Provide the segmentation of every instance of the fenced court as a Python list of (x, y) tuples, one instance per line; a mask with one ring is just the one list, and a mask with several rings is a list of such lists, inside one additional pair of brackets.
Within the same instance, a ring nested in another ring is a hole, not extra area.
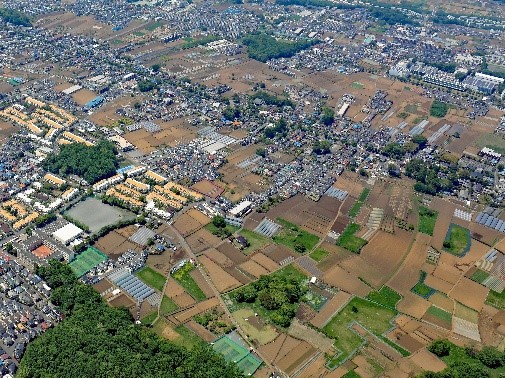
[(246, 376), (252, 376), (261, 364), (261, 361), (259, 360), (250, 353), (248, 349), (245, 348), (225, 335), (216, 340), (213, 344), (213, 349), (224, 356), (225, 360), (229, 362), (232, 361), (237, 364)]
[(87, 273), (91, 269), (107, 259), (108, 257), (96, 248), (90, 246), (84, 251), (76, 257), (69, 265), (76, 275), (80, 277)]

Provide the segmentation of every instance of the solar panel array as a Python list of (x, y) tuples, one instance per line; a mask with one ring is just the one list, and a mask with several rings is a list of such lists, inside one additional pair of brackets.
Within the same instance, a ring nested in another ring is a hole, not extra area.
[(341, 190), (334, 187), (330, 187), (325, 193), (326, 196), (332, 197), (337, 199), (341, 201), (344, 201), (348, 194), (348, 192), (346, 191)]
[(495, 230), (500, 232), (505, 233), (505, 222), (500, 219), (499, 219), (492, 215), (490, 215), (486, 213), (479, 213), (476, 218), (475, 222), (489, 228), (495, 229)]
[(127, 270), (123, 268), (114, 272), (109, 275), (109, 279), (117, 285), (126, 291), (130, 296), (134, 298), (139, 302), (141, 302), (154, 293), (156, 291), (150, 287), (133, 275)]

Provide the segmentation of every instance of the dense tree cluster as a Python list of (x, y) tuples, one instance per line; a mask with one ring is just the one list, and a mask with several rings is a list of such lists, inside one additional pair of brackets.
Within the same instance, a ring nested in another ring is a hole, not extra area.
[(464, 349), (464, 351), (447, 340), (437, 340), (428, 346), (429, 351), (442, 358), (451, 356), (451, 354), (457, 355), (458, 359), (451, 358), (447, 368), (442, 371), (437, 373), (428, 371), (420, 375), (421, 378), (484, 378), (494, 376), (493, 369), (502, 368), (505, 364), (505, 354), (499, 351), (494, 347), (490, 346), (486, 346), (479, 350), (471, 346)]
[(294, 108), (295, 106), (294, 102), (287, 98), (282, 97), (278, 97), (274, 95), (272, 95), (264, 91), (256, 91), (251, 97), (252, 100), (260, 99), (266, 105), (278, 106), (279, 107), (289, 106)]
[(62, 145), (58, 154), (54, 153), (50, 154), (46, 159), (43, 164), (45, 170), (58, 174), (74, 174), (83, 178), (90, 184), (94, 183), (104, 178), (114, 175), (118, 166), (117, 151), (113, 143), (105, 140), (101, 140), (94, 146), (89, 146), (79, 143), (75, 143), (66, 145)]
[(302, 298), (307, 290), (306, 286), (302, 284), (302, 280), (291, 277), (287, 277), (280, 275), (271, 275), (267, 276), (261, 276), (260, 279), (238, 290), (234, 294), (235, 301), (250, 303), (256, 302), (262, 307), (270, 313), (268, 315), (272, 322), (282, 327), (288, 327), (295, 314), (297, 306), (296, 305)]
[(313, 152), (317, 155), (322, 155), (330, 153), (331, 144), (332, 143), (326, 140), (317, 140), (313, 145)]
[(449, 105), (446, 103), (435, 100), (432, 104), (430, 110), (430, 115), (436, 117), (441, 118), (445, 117), (449, 109)]
[(353, 9), (359, 7), (359, 5), (346, 4), (338, 3), (328, 0), (276, 0), (275, 2), (280, 5), (288, 6), (289, 5), (295, 5), (311, 7), (327, 7), (341, 9)]
[(450, 166), (447, 168), (443, 168), (437, 165), (428, 165), (423, 160), (417, 159), (413, 159), (405, 166), (405, 174), (410, 177), (416, 180), (418, 182), (414, 185), (414, 189), (419, 192), (434, 195), (440, 192), (447, 191), (451, 191), (458, 182), (457, 167)]
[(240, 118), (241, 117), (241, 113), (240, 109), (241, 108), (228, 106), (222, 112), (223, 117), (227, 120), (232, 121), (233, 121)]
[(39, 268), (38, 272), (53, 289), (52, 301), (60, 307), (66, 316), (62, 322), (30, 343), (20, 364), (17, 377), (140, 377), (201, 378), (244, 377), (235, 366), (227, 363), (208, 346), (198, 346), (189, 351), (160, 338), (148, 330), (134, 324), (130, 314), (125, 308), (110, 308), (93, 288), (77, 281), (70, 268), (56, 261), (51, 261), (49, 267)]
[(327, 107), (323, 107), (322, 113), (321, 116), (321, 121), (325, 126), (329, 126), (333, 124), (335, 119), (334, 118), (334, 112), (331, 108)]
[(34, 220), (34, 223), (37, 228), (40, 228), (56, 220), (57, 219), (56, 215), (52, 212), (49, 213), (40, 215)]
[(395, 9), (374, 7), (370, 11), (372, 16), (376, 18), (381, 22), (386, 24), (393, 25), (397, 24), (410, 25), (419, 26), (418, 22), (414, 21), (405, 14)]
[(262, 62), (266, 62), (271, 59), (284, 58), (288, 58), (293, 56), (298, 52), (303, 50), (311, 46), (317, 42), (312, 40), (292, 42), (288, 41), (278, 40), (271, 36), (263, 33), (252, 33), (243, 38), (242, 43), (247, 46), (248, 56)]
[(155, 82), (145, 79), (147, 80), (139, 80), (137, 84), (139, 91), (144, 92), (148, 92), (153, 90), (157, 88), (157, 84)]
[(29, 18), (24, 14), (16, 10), (11, 9), (2, 7), (0, 7), (0, 17), (2, 17), (4, 21), (10, 23), (14, 25), (20, 26), (31, 27), (32, 25)]
[(277, 121), (274, 127), (269, 127), (265, 129), (264, 133), (266, 138), (271, 139), (272, 139), (277, 135), (287, 135), (287, 122), (283, 119), (279, 119), (281, 120)]

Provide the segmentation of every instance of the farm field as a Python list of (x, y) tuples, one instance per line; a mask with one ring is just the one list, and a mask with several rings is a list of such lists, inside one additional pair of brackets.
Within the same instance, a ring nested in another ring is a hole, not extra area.
[(373, 291), (368, 294), (366, 298), (371, 301), (379, 304), (391, 309), (396, 310), (396, 304), (401, 300), (401, 296), (393, 290), (386, 286), (384, 286), (378, 291)]
[(190, 274), (194, 267), (191, 263), (187, 263), (172, 275), (173, 278), (192, 296), (195, 300), (200, 301), (206, 299), (206, 295), (198, 285)]
[(363, 342), (362, 338), (347, 327), (353, 322), (357, 322), (379, 337), (391, 327), (390, 320), (398, 313), (394, 310), (388, 309), (367, 300), (355, 297), (322, 329), (324, 333), (335, 340), (335, 347), (342, 353), (335, 358), (339, 362), (343, 361), (352, 354)]
[(258, 234), (252, 231), (245, 229), (239, 230), (239, 235), (243, 236), (249, 242), (249, 246), (245, 248), (242, 252), (247, 255), (264, 247), (270, 243), (269, 239)]
[(428, 235), (432, 236), (435, 226), (436, 221), (439, 213), (423, 206), (420, 206), (419, 211), (419, 231)]
[(158, 290), (158, 291), (162, 291), (166, 280), (166, 278), (161, 274), (149, 267), (144, 267), (136, 273), (136, 276), (148, 285)]
[(320, 262), (326, 258), (329, 254), (329, 252), (321, 248), (318, 248), (310, 254), (310, 257), (317, 262)]
[(370, 188), (364, 188), (359, 197), (352, 207), (349, 212), (349, 216), (354, 217), (356, 217), (360, 211), (361, 207), (366, 200), (370, 192)]
[(367, 241), (354, 235), (360, 228), (359, 224), (354, 223), (350, 223), (342, 233), (337, 241), (337, 245), (350, 251), (358, 254), (361, 250), (367, 243)]
[(275, 242), (286, 246), (292, 249), (297, 252), (301, 253), (312, 250), (319, 241), (319, 237), (309, 233), (306, 231), (299, 228), (299, 227), (292, 223), (280, 218), (277, 218), (277, 221), (282, 227), (281, 231), (276, 235), (272, 238)]
[(448, 231), (446, 238), (444, 242), (444, 250), (457, 256), (460, 256), (466, 254), (470, 248), (471, 244), (471, 240), (470, 231), (467, 229), (455, 224), (451, 224)]

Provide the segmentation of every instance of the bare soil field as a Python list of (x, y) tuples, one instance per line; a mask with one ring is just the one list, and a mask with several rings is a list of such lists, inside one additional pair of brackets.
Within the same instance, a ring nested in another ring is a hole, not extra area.
[(225, 292), (233, 289), (238, 287), (243, 284), (225, 271), (218, 265), (211, 260), (207, 256), (203, 255), (198, 258), (200, 262), (208, 273), (212, 281), (220, 293)]
[(194, 316), (206, 311), (220, 304), (217, 298), (213, 297), (213, 298), (208, 299), (198, 303), (194, 306), (188, 309), (178, 312), (173, 315), (179, 322), (184, 323), (190, 319)]
[(432, 246), (441, 252), (443, 248), (443, 243), (445, 239), (447, 232), (453, 217), (454, 210), (457, 206), (453, 204), (440, 198), (435, 197), (431, 202), (430, 208), (438, 212), (438, 216), (436, 222), (433, 234), (432, 242)]
[(450, 313), (452, 313), (454, 310), (455, 305), (453, 300), (441, 293), (437, 292), (435, 294), (431, 295), (428, 299), (429, 301), (438, 307), (439, 307)]
[(193, 320), (191, 320), (184, 325), (187, 327), (196, 334), (202, 339), (208, 343), (212, 342), (216, 339), (216, 335), (209, 331), (204, 327)]
[[(360, 276), (377, 288), (385, 283), (398, 268), (408, 250), (410, 244), (413, 238), (414, 234), (410, 232), (399, 229), (393, 234), (388, 233), (381, 231), (377, 232), (363, 249), (359, 257), (363, 259), (364, 264), (362, 264), (356, 259), (356, 264), (351, 265), (346, 262), (341, 264), (346, 266), (350, 272)], [(363, 270), (363, 266), (373, 266), (373, 274), (366, 274)], [(396, 246), (393, 248), (390, 246)]]
[(413, 317), (417, 319), (420, 319), (431, 305), (431, 303), (415, 294), (409, 291), (404, 294), (404, 298), (397, 304), (398, 311)]
[(341, 202), (333, 198), (325, 196), (321, 197), (320, 201), (315, 202), (299, 194), (281, 203), (273, 208), (267, 213), (267, 217), (274, 220), (279, 217), (307, 229), (307, 231), (321, 235), (329, 228), (331, 222), (337, 215)]
[(78, 104), (82, 106), (96, 97), (97, 97), (96, 93), (93, 92), (87, 89), (84, 88), (76, 92), (71, 95), (74, 101), (78, 103)]
[(365, 297), (371, 290), (371, 288), (361, 281), (355, 276), (346, 271), (339, 266), (334, 266), (325, 273), (323, 277), (323, 281), (330, 285), (341, 289), (351, 294), (357, 295), (363, 297)]
[(456, 300), (466, 306), (479, 312), (481, 311), (484, 305), (484, 302), (489, 292), (489, 289), (465, 277), (463, 277), (454, 287), (452, 291), (448, 295), (452, 298)]
[(428, 274), (424, 282), (424, 283), (430, 287), (439, 291), (445, 294), (448, 294), (453, 288), (454, 286), (455, 285), (442, 279), (434, 276), (432, 274)]
[(336, 182), (333, 186), (341, 190), (347, 191), (350, 196), (357, 198), (360, 194), (363, 189), (363, 185), (361, 183), (358, 176), (354, 172), (345, 171), (342, 175), (338, 177)]
[(448, 282), (452, 284), (456, 284), (458, 280), (459, 280), (463, 273), (462, 271), (453, 266), (446, 264), (440, 262), (440, 260), (438, 265), (432, 274), (436, 277)]
[(190, 273), (190, 275), (196, 283), (204, 293), (207, 298), (210, 298), (214, 296), (214, 293), (207, 281), (202, 274), (199, 269), (193, 269)]
[(181, 308), (187, 307), (192, 305), (196, 303), (194, 299), (186, 292), (182, 286), (177, 283), (174, 279), (170, 278), (167, 283), (165, 290), (165, 294), (170, 298)]
[(482, 225), (476, 223), (472, 223), (470, 227), (470, 231), (473, 238), (481, 242), (490, 246), (494, 245), (497, 242), (503, 238), (503, 234)]
[(333, 244), (327, 242), (323, 242), (319, 247), (331, 253), (330, 255), (323, 260), (317, 264), (317, 268), (324, 272), (328, 271), (330, 269), (334, 266), (355, 255), (353, 253)]
[(114, 307), (121, 307), (130, 308), (135, 305), (135, 302), (126, 295), (122, 294), (110, 301), (109, 302), (110, 305)]
[(252, 260), (248, 260), (238, 266), (239, 269), (246, 272), (251, 275), (257, 278), (258, 278), (263, 275), (266, 275), (270, 272), (257, 263)]
[(277, 270), (280, 266), (280, 265), (262, 253), (257, 253), (255, 254), (250, 256), (251, 260), (254, 261), (263, 267), (268, 271), (271, 272)]
[(287, 247), (282, 245), (278, 245), (272, 244), (264, 249), (262, 252), (268, 257), (277, 263), (281, 265), (288, 259), (293, 259), (297, 256)]
[(210, 222), (210, 219), (202, 213), (194, 209), (190, 209), (190, 210), (178, 217), (174, 222), (174, 226), (181, 235), (185, 237), (191, 235)]
[(112, 231), (97, 240), (97, 241), (94, 245), (95, 247), (109, 256), (113, 260), (115, 260), (121, 255), (130, 249), (140, 252), (142, 248), (135, 244), (130, 241), (126, 238), (115, 231)]
[(225, 242), (221, 243), (216, 249), (222, 253), (235, 263), (234, 264), (234, 265), (238, 265), (248, 260), (248, 257), (246, 256), (229, 242), (225, 241)]
[(214, 247), (221, 243), (221, 239), (211, 233), (207, 229), (202, 228), (186, 238), (186, 241), (190, 247), (193, 252), (198, 255), (199, 254), (207, 249)]
[(223, 188), (208, 180), (203, 180), (194, 184), (191, 188), (192, 189), (210, 198), (215, 199), (221, 195), (224, 191), (224, 189)]
[(410, 357), (410, 360), (420, 367), (423, 371), (430, 371), (439, 372), (445, 369), (447, 366), (443, 361), (430, 352), (425, 349), (421, 349)]
[(205, 251), (204, 254), (206, 256), (219, 265), (224, 268), (227, 268), (235, 266), (234, 262), (225, 255), (214, 248), (212, 248)]

